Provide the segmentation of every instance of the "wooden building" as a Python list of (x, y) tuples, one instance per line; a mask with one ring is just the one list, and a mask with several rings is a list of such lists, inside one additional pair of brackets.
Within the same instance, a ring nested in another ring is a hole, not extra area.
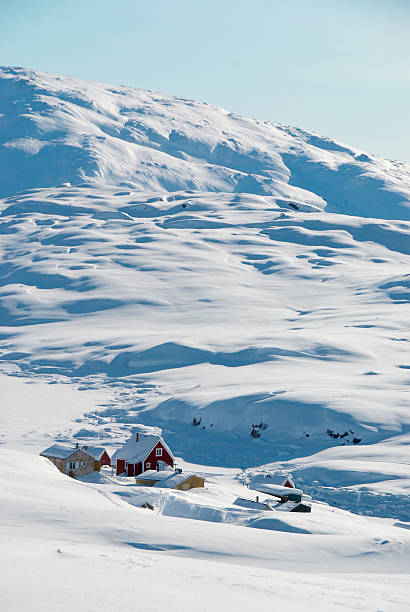
[(255, 500), (251, 500), (246, 498), (238, 497), (233, 503), (238, 506), (249, 509), (255, 510), (259, 510), (272, 511), (272, 507), (267, 501), (261, 502), (257, 499)]
[(115, 452), (112, 458), (112, 466), (116, 468), (116, 475), (132, 476), (136, 476), (148, 470), (156, 470), (160, 471), (168, 467), (174, 468), (174, 456), (169, 448), (165, 443), (161, 436), (148, 434), (134, 433), (122, 447)]
[(75, 447), (58, 444), (56, 444), (39, 453), (48, 459), (63, 473), (74, 478), (85, 476), (95, 471), (99, 472), (102, 465), (110, 465), (110, 459), (106, 450), (102, 447), (79, 447), (78, 443)]
[(288, 501), (299, 502), (302, 500), (303, 491), (302, 490), (285, 486), (272, 484), (266, 484), (263, 482), (257, 482), (250, 487), (255, 490), (272, 496), (278, 499), (283, 503)]
[(155, 485), (156, 487), (180, 490), (181, 491), (186, 491), (190, 489), (197, 488), (204, 488), (205, 478), (197, 474), (189, 473), (175, 472), (173, 475)]
[(168, 478), (176, 472), (167, 466), (169, 469), (157, 470), (147, 470), (136, 477), (135, 482), (136, 484), (146, 486), (153, 486)]
[(191, 473), (185, 473), (180, 470), (176, 471), (167, 469), (166, 470), (158, 471), (150, 470), (138, 475), (135, 480), (136, 484), (147, 486), (154, 486), (160, 488), (165, 488), (185, 491), (194, 488), (203, 488), (205, 483), (205, 478), (197, 474)]

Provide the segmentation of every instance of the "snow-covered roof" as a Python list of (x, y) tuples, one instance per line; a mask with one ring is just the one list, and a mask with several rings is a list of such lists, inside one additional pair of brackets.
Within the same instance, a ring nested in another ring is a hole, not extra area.
[(65, 459), (71, 455), (76, 451), (81, 450), (94, 458), (94, 459), (99, 460), (102, 454), (106, 449), (103, 447), (90, 446), (76, 447), (60, 444), (56, 444), (39, 453), (42, 456)]
[(311, 508), (312, 504), (308, 502), (299, 502), (290, 501), (283, 503), (279, 503), (273, 506), (274, 509), (279, 511), (290, 512), (296, 509), (298, 506), (303, 505)]
[(167, 478), (159, 482), (154, 485), (155, 487), (166, 488), (174, 488), (187, 480), (191, 477), (196, 476), (201, 477), (197, 474), (185, 472), (179, 473), (175, 472)]
[(270, 502), (266, 501), (262, 502), (239, 497), (234, 501), (234, 505), (240, 506), (245, 508), (257, 510), (271, 510)]
[(287, 501), (289, 502), (282, 503), (278, 503), (274, 508), (279, 511), (288, 512), (294, 510), (299, 504), (299, 502)]
[(156, 470), (147, 470), (136, 477), (139, 480), (155, 481), (160, 481), (168, 478), (175, 473), (173, 469), (169, 468), (171, 469), (166, 469), (158, 471)]
[(41, 456), (57, 458), (65, 459), (74, 453), (78, 449), (70, 446), (60, 444), (56, 444), (46, 449), (40, 453)]
[(256, 482), (256, 483), (251, 484), (250, 488), (261, 492), (270, 494), (279, 497), (283, 497), (285, 496), (299, 494), (301, 497), (303, 493), (300, 489), (286, 487), (284, 486), (272, 484), (266, 484), (263, 482), (259, 482), (261, 483)]
[(131, 463), (143, 462), (159, 441), (172, 458), (173, 456), (171, 451), (164, 441), (161, 436), (148, 434), (139, 434), (138, 436), (138, 442), (136, 434), (134, 434), (127, 440), (123, 446), (114, 453), (111, 461), (115, 463), (117, 459), (124, 459)]
[(81, 449), (83, 450), (94, 458), (95, 460), (99, 460), (106, 449), (104, 447), (92, 446), (82, 446)]
[(264, 483), (268, 484), (285, 486), (285, 484), (287, 481), (295, 488), (295, 484), (291, 476), (292, 475), (281, 473), (276, 473), (274, 474), (268, 474), (262, 477), (256, 477), (254, 480), (255, 483)]

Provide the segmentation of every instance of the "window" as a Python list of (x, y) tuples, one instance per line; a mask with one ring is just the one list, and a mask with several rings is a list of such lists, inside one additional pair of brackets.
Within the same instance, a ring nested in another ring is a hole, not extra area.
[(145, 469), (149, 469), (151, 468), (151, 464), (150, 462), (146, 462), (145, 467), (147, 468)]
[(162, 457), (162, 448), (157, 448), (156, 451), (156, 456), (158, 457)]
[(74, 470), (78, 468), (78, 463), (76, 462), (68, 462), (66, 465), (66, 469), (70, 470)]
[(84, 467), (86, 466), (86, 462), (84, 460), (82, 463), (81, 461), (81, 466)]

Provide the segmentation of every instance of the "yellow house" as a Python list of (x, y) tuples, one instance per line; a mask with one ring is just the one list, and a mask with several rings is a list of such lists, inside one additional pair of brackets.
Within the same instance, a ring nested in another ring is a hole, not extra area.
[(196, 474), (176, 474), (162, 482), (158, 482), (155, 486), (163, 488), (169, 488), (184, 491), (194, 488), (204, 488), (205, 480), (204, 478)]

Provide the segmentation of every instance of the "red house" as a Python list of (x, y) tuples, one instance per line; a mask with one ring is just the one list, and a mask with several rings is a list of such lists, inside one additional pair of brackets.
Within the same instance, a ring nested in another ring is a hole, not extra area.
[(164, 441), (161, 436), (137, 433), (132, 435), (122, 447), (115, 452), (112, 458), (112, 467), (116, 467), (116, 475), (136, 476), (147, 470), (161, 470), (168, 466), (174, 467), (174, 458), (171, 451)]

